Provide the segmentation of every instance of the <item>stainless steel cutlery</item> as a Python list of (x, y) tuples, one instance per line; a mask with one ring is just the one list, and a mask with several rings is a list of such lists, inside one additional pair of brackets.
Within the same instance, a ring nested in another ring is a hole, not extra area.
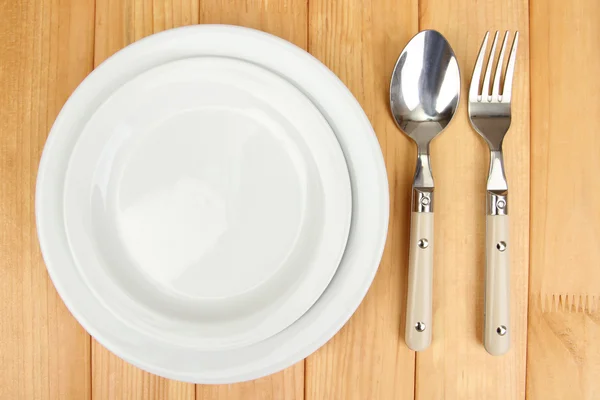
[[(390, 88), (390, 107), (397, 126), (417, 144), (417, 163), (412, 189), (411, 224), (405, 340), (409, 348), (418, 351), (426, 349), (432, 341), (433, 216), (433, 191), (434, 187), (429, 158), (429, 143), (450, 123), (458, 105), (460, 93), (460, 74), (455, 55), (445, 38), (438, 31), (426, 30), (413, 37), (402, 52), (393, 71)], [(490, 164), (487, 191), (484, 339), (484, 347), (492, 356), (506, 353), (510, 346), (509, 285), (509, 256), (508, 187), (504, 171), (502, 152), (502, 142), (510, 126), (512, 87), (519, 33), (514, 36), (507, 65), (504, 70), (504, 61), (510, 34), (506, 32), (497, 58), (496, 51), (499, 33), (495, 34), (484, 75), (482, 75), (489, 33), (485, 35), (475, 66), (469, 90), (468, 113), (472, 126), (488, 143), (490, 150)]]
[(434, 225), (433, 211), (434, 207), (434, 186), (429, 157), (429, 143), (444, 130), (454, 116), (458, 104), (460, 92), (460, 77), (458, 65), (453, 51), (446, 39), (438, 31), (426, 30), (413, 37), (401, 54), (395, 66), (390, 85), (390, 104), (392, 113), (398, 127), (417, 144), (417, 163), (412, 188), (412, 202), (407, 309), (405, 331), (405, 340), (410, 349), (417, 351), (426, 349), (430, 344), (432, 336), (432, 296)]
[[(486, 54), (489, 31), (485, 36), (475, 66), (469, 90), (468, 108), (469, 118), (473, 127), (486, 141), (490, 149), (490, 165), (487, 186), (486, 202), (487, 204), (486, 229), (485, 303), (484, 310), (484, 346), (491, 355), (500, 355), (506, 353), (510, 346), (509, 257), (510, 250), (508, 208), (508, 186), (504, 170), (502, 148), (503, 140), (511, 124), (512, 83), (514, 74), (519, 33), (515, 34), (505, 72), (503, 73), (504, 58), (510, 34), (506, 31), (498, 59), (495, 61), (496, 48), (499, 34), (495, 34), (482, 83), (481, 81), (484, 59)], [(490, 88), (493, 66), (496, 65), (493, 82)]]

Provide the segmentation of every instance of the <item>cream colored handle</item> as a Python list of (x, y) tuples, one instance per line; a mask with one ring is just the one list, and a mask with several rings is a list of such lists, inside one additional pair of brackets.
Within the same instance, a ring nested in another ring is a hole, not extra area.
[(432, 295), (434, 228), (434, 214), (430, 212), (412, 212), (411, 219), (411, 229), (409, 255), (408, 288), (405, 333), (405, 341), (409, 348), (415, 351), (425, 350), (430, 345), (432, 337)]
[(485, 281), (485, 305), (484, 328), (484, 347), (490, 355), (502, 355), (509, 351), (510, 343), (510, 318), (509, 313), (510, 307), (509, 288), (510, 284), (509, 255), (510, 246), (509, 239), (509, 219), (507, 215), (498, 215), (494, 216), (488, 215), (486, 222), (486, 258)]

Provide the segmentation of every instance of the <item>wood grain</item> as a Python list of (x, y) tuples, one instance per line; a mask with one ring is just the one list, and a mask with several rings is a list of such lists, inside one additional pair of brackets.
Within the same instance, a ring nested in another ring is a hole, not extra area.
[(51, 126), (60, 108), (72, 91), (92, 68), (93, 44), (93, 1), (55, 1), (38, 0), (25, 2), (0, 1), (0, 201), (0, 399), (40, 399), (89, 398), (90, 384), (90, 356), (89, 337), (68, 312), (49, 279), (40, 254), (35, 227), (34, 208), (35, 181), (42, 149)]
[(600, 6), (599, 2), (579, 0), (570, 2), (531, 1), (531, 67), (533, 71), (531, 85), (532, 168), (531, 199), (531, 278), (527, 378), (527, 397), (533, 399), (596, 399), (600, 397), (600, 346), (600, 309), (600, 245), (600, 187), (597, 172), (600, 168), (600, 140), (596, 132), (600, 123), (600, 76), (600, 55), (597, 50), (597, 41), (600, 36)]
[[(307, 44), (307, 8), (308, 4), (306, 0), (203, 0), (200, 4), (200, 22), (210, 24), (226, 24), (239, 25), (262, 30), (287, 40), (306, 50)], [(197, 400), (233, 400), (242, 399), (275, 400), (285, 399), (300, 400), (304, 399), (304, 362), (300, 362), (286, 370), (255, 381), (231, 385), (211, 386), (197, 385)]]
[(417, 32), (417, 2), (410, 0), (354, 0), (335, 2), (324, 0), (311, 0), (309, 10), (309, 50), (338, 75), (358, 99), (374, 126), (385, 157), (390, 185), (391, 202), (389, 234), (384, 257), (372, 287), (363, 303), (347, 325), (325, 346), (306, 360), (306, 399), (358, 399), (413, 399), (414, 354), (404, 345), (403, 336), (408, 256), (408, 223), (410, 216), (410, 196), (416, 153), (412, 143), (398, 131), (390, 116), (388, 102), (389, 81), (396, 59), (411, 36)]
[(532, 243), (531, 252), (532, 294), (545, 296), (562, 294), (589, 295), (600, 295), (600, 247), (598, 243), (600, 234), (600, 187), (597, 173), (600, 169), (600, 136), (596, 134), (600, 121), (600, 78), (598, 74), (600, 59), (596, 40), (600, 34), (600, 26), (596, 23), (600, 17), (600, 2), (579, 0), (571, 2), (567, 8), (561, 1), (532, 1), (531, 21), (532, 25), (532, 101)]
[[(434, 278), (434, 333), (433, 344), (428, 350), (417, 354), (416, 381), (416, 399), (523, 399), (525, 392), (525, 384), (529, 243), (529, 161), (530, 145), (529, 122), (529, 59), (528, 0), (492, 1), (459, 0), (452, 2), (437, 0), (420, 0), (420, 29), (437, 29), (448, 39), (456, 53), (461, 71), (463, 94), (458, 112), (448, 129), (432, 144), (432, 161), (436, 183), (436, 231), (437, 243)], [(504, 152), (510, 200), (511, 274), (511, 306), (512, 340), (510, 352), (506, 356), (494, 357), (487, 354), (482, 344), (485, 249), (485, 191), (489, 159), (487, 145), (471, 127), (468, 120), (466, 95), (473, 68), (484, 35), (487, 30), (519, 30), (520, 36), (516, 69), (513, 87), (512, 124), (505, 141)]]
[(199, 8), (199, 0), (96, 0), (95, 35), (95, 45), (94, 62), (96, 66), (120, 49), (148, 35), (179, 26), (198, 24)]
[(597, 379), (600, 374), (600, 314), (567, 310), (542, 311), (539, 302), (530, 302), (527, 378), (527, 398), (535, 400), (540, 399), (575, 399), (590, 400), (600, 398), (600, 386)]
[(197, 385), (196, 394), (196, 400), (241, 400), (245, 399), (260, 400), (304, 400), (304, 360), (295, 365), (279, 373), (264, 378), (242, 383), (227, 385)]
[(203, 0), (200, 4), (200, 22), (208, 24), (224, 24), (239, 25), (257, 29), (273, 34), (289, 41), (304, 49), (307, 47), (307, 14), (308, 0)]
[(194, 385), (183, 383), (161, 378), (132, 366), (102, 347), (96, 342), (93, 347), (93, 393), (92, 399), (155, 399), (190, 400), (195, 398)]
[[(199, 14), (198, 0), (96, 0), (95, 66), (99, 64), (115, 52), (129, 44), (146, 36), (170, 28), (197, 23)], [(191, 400), (195, 398), (195, 385), (165, 379), (140, 370), (113, 355), (93, 339), (92, 348), (92, 379), (93, 399), (145, 399)]]

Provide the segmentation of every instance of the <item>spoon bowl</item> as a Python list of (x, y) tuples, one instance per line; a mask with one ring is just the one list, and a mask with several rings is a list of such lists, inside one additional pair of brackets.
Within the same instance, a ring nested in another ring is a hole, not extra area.
[(391, 111), (397, 126), (418, 144), (425, 144), (431, 140), (447, 126), (453, 117), (458, 106), (460, 91), (460, 76), (458, 64), (454, 53), (448, 42), (439, 32), (432, 30), (425, 30), (413, 37), (402, 52), (393, 71), (390, 88), (390, 101)]

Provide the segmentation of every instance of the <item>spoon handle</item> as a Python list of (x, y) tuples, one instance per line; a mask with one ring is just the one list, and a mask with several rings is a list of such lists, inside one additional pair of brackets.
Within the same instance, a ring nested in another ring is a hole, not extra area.
[(434, 212), (417, 212), (413, 211), (411, 215), (411, 226), (409, 258), (408, 288), (405, 333), (405, 341), (409, 348), (415, 351), (425, 350), (430, 345), (432, 337), (432, 295), (434, 228)]
[(485, 280), (485, 305), (484, 328), (484, 347), (490, 355), (502, 355), (509, 351), (510, 343), (509, 296), (509, 283), (510, 279), (509, 266), (509, 215), (488, 215), (486, 221), (486, 257)]

